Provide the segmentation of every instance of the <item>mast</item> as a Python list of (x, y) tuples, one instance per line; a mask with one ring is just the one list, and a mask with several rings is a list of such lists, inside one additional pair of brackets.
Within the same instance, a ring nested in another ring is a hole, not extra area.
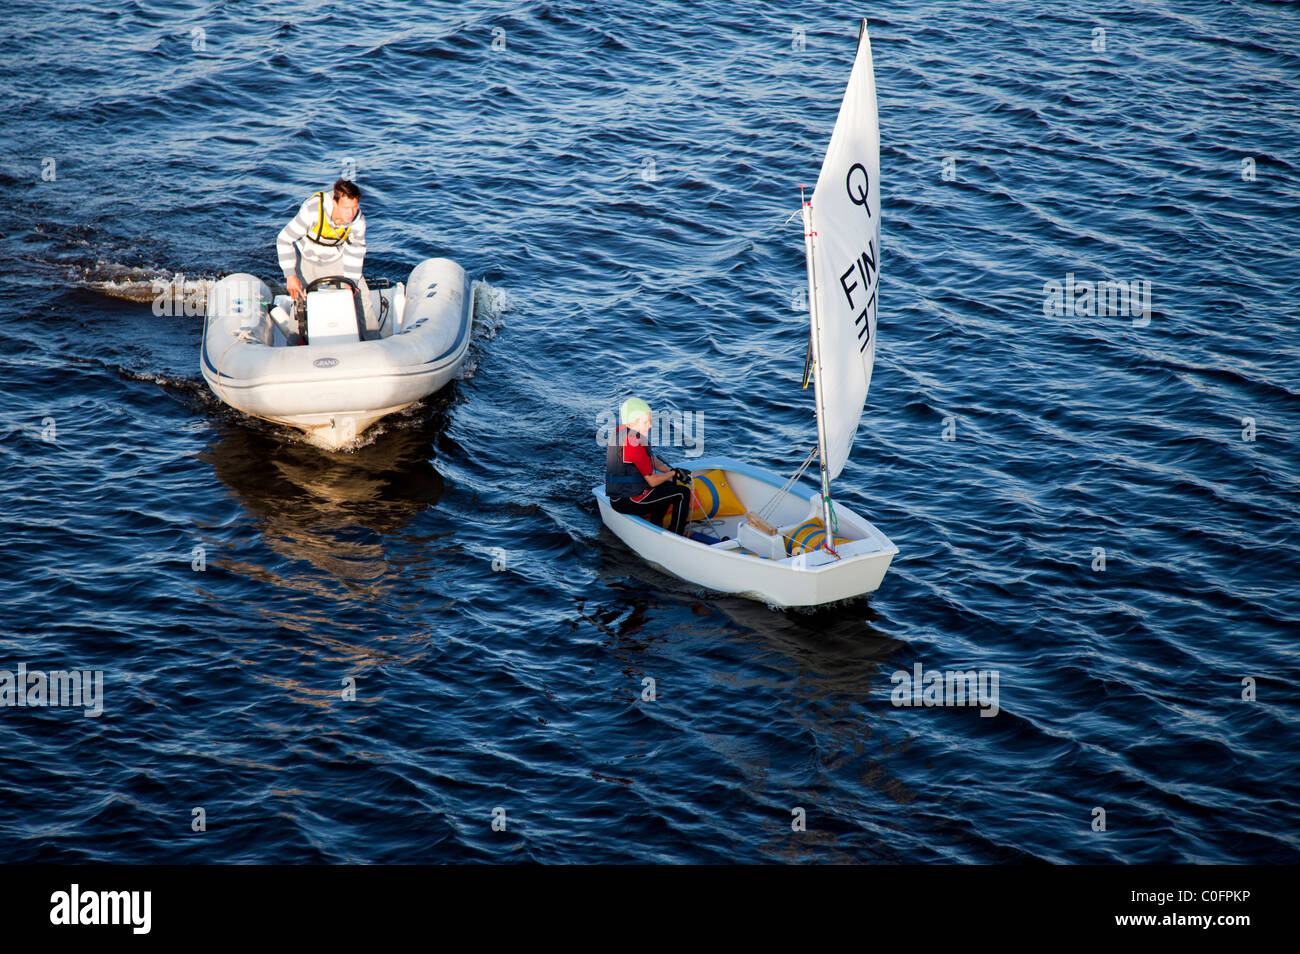
[(810, 311), (812, 357), (814, 378), (815, 406), (818, 434), (819, 456), (825, 549), (838, 558), (835, 548), (830, 509), (830, 486), (826, 450), (827, 443), (823, 413), (823, 399), (821, 341), (818, 320), (818, 290), (814, 255), (815, 233), (812, 226), (811, 203), (804, 200), (801, 186), (802, 215), (804, 224)]

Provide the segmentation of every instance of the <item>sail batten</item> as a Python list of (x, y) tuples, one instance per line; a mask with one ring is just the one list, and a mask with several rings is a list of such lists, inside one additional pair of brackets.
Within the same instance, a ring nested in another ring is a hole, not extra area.
[(865, 19), (861, 26), (856, 58), (812, 199), (804, 214), (817, 414), (825, 477), (831, 481), (839, 475), (850, 453), (864, 407), (874, 361), (878, 300), (880, 239), (879, 142), (875, 84), (870, 46)]

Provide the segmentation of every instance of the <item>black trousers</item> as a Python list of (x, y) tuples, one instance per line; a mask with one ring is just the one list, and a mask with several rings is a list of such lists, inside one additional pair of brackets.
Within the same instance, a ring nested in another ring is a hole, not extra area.
[(676, 534), (682, 534), (687, 523), (690, 509), (690, 490), (672, 481), (666, 481), (650, 490), (639, 502), (626, 497), (611, 499), (610, 503), (614, 510), (621, 513), (646, 517), (657, 526), (661, 524), (668, 507), (673, 507), (673, 518), (670, 528)]

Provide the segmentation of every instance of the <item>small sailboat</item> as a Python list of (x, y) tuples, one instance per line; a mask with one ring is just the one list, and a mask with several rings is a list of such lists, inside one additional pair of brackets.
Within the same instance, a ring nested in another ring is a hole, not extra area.
[(295, 319), (295, 303), (285, 294), (273, 299), (267, 285), (251, 274), (239, 273), (223, 277), (209, 291), (199, 367), (206, 381), (220, 400), (247, 414), (301, 430), (310, 443), (332, 451), (350, 444), (379, 419), (405, 408), (440, 389), (458, 373), (470, 346), (475, 290), (462, 267), (450, 259), (434, 258), (415, 266), (406, 283), (370, 290), (377, 327), (369, 328), (353, 302), (359, 288), (344, 277), (319, 279), (308, 286), (302, 322)]
[[(755, 598), (780, 607), (809, 606), (857, 597), (877, 590), (898, 548), (868, 520), (831, 499), (830, 484), (840, 474), (850, 454), (868, 391), (875, 353), (880, 252), (879, 140), (875, 84), (866, 20), (861, 21), (856, 58), (814, 193), (802, 206), (809, 290), (810, 336), (802, 386), (814, 383), (818, 443), (790, 478), (728, 458), (701, 459), (692, 463), (692, 509), (686, 535), (678, 535), (639, 516), (615, 512), (602, 484), (592, 489), (604, 523), (625, 543), (652, 564), (685, 580), (717, 591)], [(798, 479), (815, 459), (820, 462), (820, 489), (814, 489)]]

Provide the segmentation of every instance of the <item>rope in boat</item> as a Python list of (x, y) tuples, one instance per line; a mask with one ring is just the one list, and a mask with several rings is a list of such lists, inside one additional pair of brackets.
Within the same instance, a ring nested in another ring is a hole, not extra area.
[(702, 520), (692, 522), (704, 524), (710, 532), (717, 532), (714, 519), (709, 516), (702, 503), (696, 494), (694, 488), (694, 479), (692, 479), (690, 486), (692, 507), (699, 509), (704, 516)]
[(838, 517), (835, 510), (834, 505), (829, 493), (829, 482), (823, 470), (822, 477), (822, 498), (824, 507), (829, 516), (829, 526), (824, 527), (824, 548), (838, 560), (840, 555), (835, 547), (835, 537), (838, 532)]
[[(819, 448), (815, 445), (799, 467), (786, 482), (767, 502), (757, 513), (757, 516), (770, 522), (769, 515), (775, 508), (776, 503), (783, 498), (818, 456)], [(831, 526), (826, 533), (824, 546), (827, 551), (838, 559), (839, 555), (833, 545), (835, 535), (838, 531), (838, 518), (828, 492), (828, 488), (823, 480), (822, 497), (829, 509)], [(781, 532), (780, 536), (787, 541), (793, 541), (793, 536)]]
[[(830, 515), (831, 523), (831, 535), (828, 539), (833, 540), (833, 534), (838, 533), (838, 518), (833, 501), (828, 493), (828, 489), (824, 489), (823, 494), (823, 499)], [(833, 546), (828, 543), (827, 548), (833, 550)]]

